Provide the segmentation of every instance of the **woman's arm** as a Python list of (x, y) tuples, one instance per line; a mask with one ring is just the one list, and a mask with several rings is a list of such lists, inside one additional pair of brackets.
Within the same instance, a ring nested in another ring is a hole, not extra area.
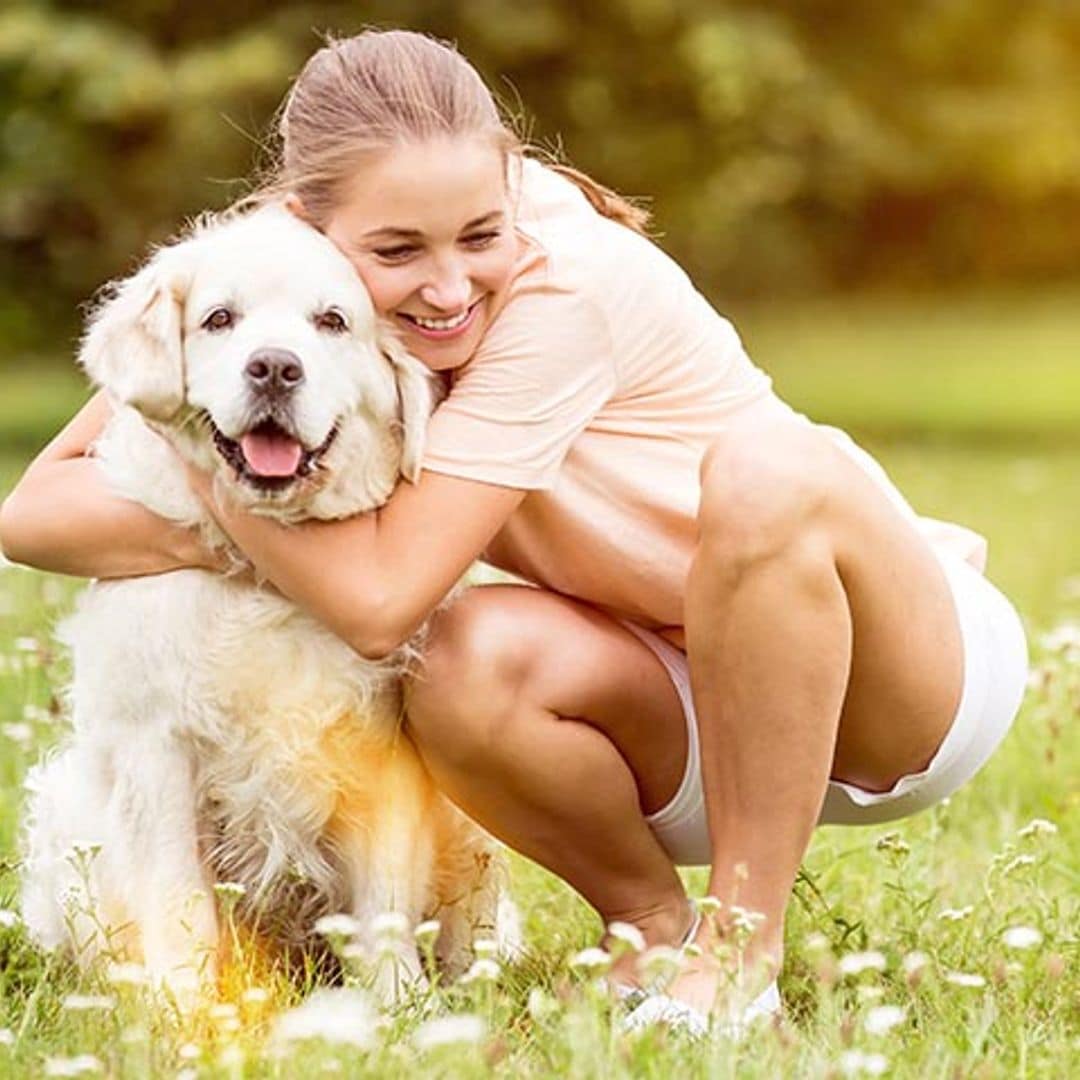
[(313, 615), (365, 657), (382, 658), (406, 640), (431, 613), (518, 506), (526, 491), (424, 471), (416, 485), (401, 483), (381, 510), (336, 522), (309, 522), (290, 527), (219, 504), (212, 499), (205, 476), (194, 482), (223, 529), (250, 560), (256, 572)]
[(104, 393), (98, 392), (38, 456), (0, 507), (0, 549), (8, 559), (44, 570), (78, 576), (104, 578), (134, 576), (162, 572), (189, 566), (218, 567), (217, 558), (203, 548), (194, 530), (169, 523), (138, 504), (111, 493), (97, 465), (87, 454), (112, 413)]

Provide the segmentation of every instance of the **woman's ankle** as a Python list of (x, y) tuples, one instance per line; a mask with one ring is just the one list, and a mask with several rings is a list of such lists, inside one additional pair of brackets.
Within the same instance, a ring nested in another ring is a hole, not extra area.
[[(607, 919), (601, 945), (616, 956), (609, 976), (614, 982), (637, 986), (642, 984), (637, 962), (640, 952), (659, 946), (677, 948), (687, 943), (688, 937), (696, 925), (696, 914), (690, 901), (684, 894), (648, 908), (617, 914)], [(611, 927), (617, 924), (632, 927), (636, 934), (632, 931), (611, 933)]]

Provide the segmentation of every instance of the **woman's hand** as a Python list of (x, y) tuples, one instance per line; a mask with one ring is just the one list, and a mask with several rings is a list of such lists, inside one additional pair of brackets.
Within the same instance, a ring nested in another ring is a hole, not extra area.
[(169, 522), (136, 503), (112, 493), (90, 451), (112, 413), (105, 395), (99, 391), (35, 459), (0, 508), (0, 548), (8, 559), (47, 571), (83, 577), (112, 578), (139, 576), (190, 567), (219, 570), (228, 567), (221, 553), (208, 550), (196, 530)]

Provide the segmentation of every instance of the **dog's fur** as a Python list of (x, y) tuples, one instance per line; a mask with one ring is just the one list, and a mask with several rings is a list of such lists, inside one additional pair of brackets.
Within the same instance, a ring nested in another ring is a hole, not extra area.
[[(23, 913), (32, 935), (47, 948), (70, 944), (83, 962), (103, 953), (142, 961), (154, 980), (187, 991), (215, 977), (219, 930), (214, 883), (235, 882), (245, 887), (238, 913), (268, 939), (292, 948), (306, 944), (319, 915), (342, 912), (358, 917), (362, 944), (373, 916), (386, 910), (442, 922), (435, 953), (448, 973), (461, 970), (476, 930), (495, 933), (497, 909), (512, 922), (512, 908), (501, 900), (502, 864), (492, 841), (436, 791), (400, 727), (402, 671), (416, 650), (408, 645), (383, 661), (366, 661), (307, 614), (246, 576), (187, 571), (91, 585), (61, 632), (73, 651), (72, 736), (63, 748), (31, 773), (25, 842)], [(93, 450), (113, 490), (169, 519), (199, 527), (209, 544), (227, 544), (191, 491), (181, 459), (210, 470), (223, 497), (284, 522), (339, 518), (379, 506), (401, 476), (415, 479), (432, 398), (431, 377), (378, 320), (350, 263), (324, 238), (277, 207), (248, 215), (199, 227), (184, 241), (162, 249), (99, 308), (84, 339), (80, 361), (92, 379), (114, 397), (118, 410)], [(243, 442), (254, 428), (301, 446), (294, 475), (274, 467), (250, 468)], [(251, 359), (292, 357), (302, 368), (269, 378)], [(409, 977), (421, 976), (414, 946), (400, 956)]]

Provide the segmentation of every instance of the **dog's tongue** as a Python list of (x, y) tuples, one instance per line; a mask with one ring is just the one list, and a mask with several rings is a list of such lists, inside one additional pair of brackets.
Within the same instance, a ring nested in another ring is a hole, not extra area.
[(258, 475), (270, 477), (283, 477), (293, 475), (298, 469), (303, 451), (298, 441), (281, 431), (254, 430), (241, 437), (240, 446), (248, 466)]

